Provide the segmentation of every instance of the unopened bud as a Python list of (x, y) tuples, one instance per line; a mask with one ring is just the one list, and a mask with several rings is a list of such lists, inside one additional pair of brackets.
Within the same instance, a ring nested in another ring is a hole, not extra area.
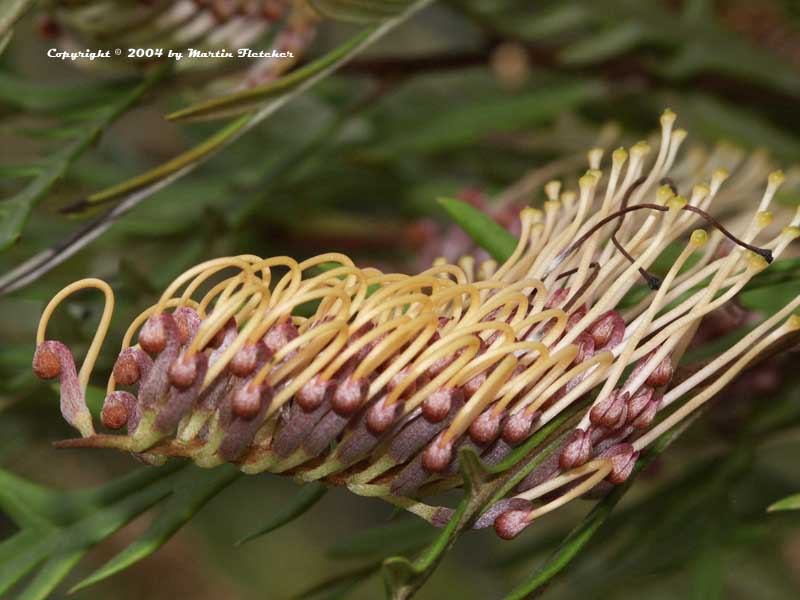
[(453, 455), (453, 445), (452, 441), (444, 441), (444, 434), (440, 434), (433, 443), (426, 448), (422, 455), (422, 466), (427, 470), (433, 472), (441, 472), (445, 470), (451, 462)]
[(495, 441), (500, 435), (501, 414), (496, 414), (493, 408), (489, 407), (474, 420), (469, 429), (470, 438), (478, 445), (485, 446)]
[(299, 336), (299, 333), (295, 325), (291, 321), (287, 321), (272, 326), (264, 337), (263, 340), (270, 353), (274, 355), (276, 353), (287, 344)]
[(507, 418), (502, 431), (502, 437), (505, 442), (511, 446), (516, 446), (529, 437), (533, 425), (542, 413), (538, 411), (530, 414), (525, 410), (520, 410)]
[(367, 427), (370, 432), (376, 435), (380, 434), (387, 430), (393, 423), (402, 410), (402, 404), (398, 402), (391, 405), (387, 404), (387, 397), (385, 396), (379, 400), (367, 411), (366, 422)]
[(199, 315), (193, 308), (183, 306), (176, 309), (172, 314), (176, 324), (179, 336), (180, 343), (185, 344), (193, 339), (197, 332), (202, 321)]
[(231, 317), (225, 324), (224, 326), (219, 329), (208, 343), (209, 348), (217, 349), (223, 344), (229, 331), (237, 329), (237, 324), (235, 318)]
[(35, 351), (32, 363), (33, 370), (38, 378), (48, 380), (53, 379), (59, 376), (61, 371), (61, 362), (51, 342), (45, 341), (38, 345)]
[(530, 523), (527, 518), (530, 512), (522, 510), (511, 510), (500, 515), (494, 522), (494, 527), (495, 531), (499, 537), (505, 540), (511, 540), (521, 533)]
[(104, 402), (101, 413), (101, 422), (106, 429), (117, 430), (126, 425), (135, 404), (136, 399), (130, 392), (117, 390), (108, 395)]
[(462, 387), (464, 394), (467, 399), (471, 398), (480, 388), (485, 382), (489, 374), (489, 370), (487, 369), (467, 381)]
[(315, 410), (324, 403), (330, 400), (336, 387), (336, 382), (332, 380), (323, 380), (320, 374), (317, 374), (302, 386), (295, 396), (295, 401), (305, 412), (311, 412)]
[(139, 333), (139, 346), (146, 352), (150, 354), (156, 355), (162, 352), (166, 345), (168, 340), (168, 334), (165, 322), (166, 315), (162, 313), (152, 315), (146, 320)]
[(259, 386), (254, 386), (251, 384), (246, 384), (239, 387), (234, 394), (231, 403), (231, 408), (234, 414), (243, 419), (249, 420), (257, 416), (261, 409), (261, 400), (262, 392)]
[(267, 353), (266, 346), (260, 341), (255, 344), (246, 344), (235, 353), (229, 364), (230, 371), (233, 375), (241, 378), (245, 378), (249, 376), (254, 372), (258, 365), (260, 354), (263, 358)]
[(115, 362), (113, 369), (113, 375), (116, 382), (121, 385), (130, 386), (134, 385), (140, 381), (143, 375), (141, 366), (143, 361), (152, 361), (140, 347), (129, 347), (122, 351)]
[(177, 388), (183, 390), (189, 388), (194, 382), (197, 376), (197, 366), (195, 356), (180, 355), (170, 366), (168, 373), (170, 383)]
[(356, 379), (348, 377), (337, 386), (332, 398), (332, 406), (335, 412), (342, 416), (349, 416), (356, 412), (362, 405), (366, 399), (369, 391), (369, 383), (365, 378)]
[[(393, 376), (387, 384), (387, 391), (391, 393), (395, 389), (401, 384), (402, 384), (409, 375), (410, 371), (410, 367), (406, 366)], [(407, 398), (414, 394), (417, 389), (417, 381), (413, 380), (402, 392), (402, 397)]]

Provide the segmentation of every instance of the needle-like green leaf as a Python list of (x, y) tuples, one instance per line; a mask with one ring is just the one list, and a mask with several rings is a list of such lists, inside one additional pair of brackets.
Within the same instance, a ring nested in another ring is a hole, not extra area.
[(21, 527), (38, 527), (50, 524), (51, 511), (58, 503), (58, 497), (48, 489), (18, 477), (7, 471), (0, 469), (0, 509)]
[(127, 568), (150, 555), (162, 546), (212, 498), (241, 475), (240, 471), (231, 465), (227, 465), (210, 471), (205, 471), (193, 468), (183, 470), (174, 485), (172, 494), (150, 527), (130, 545), (99, 569), (73, 587), (71, 593), (81, 590), (107, 578)]
[(767, 510), (768, 512), (800, 510), (800, 492), (782, 499), (769, 506)]
[(33, 579), (19, 596), (17, 600), (45, 600), (64, 578), (89, 550), (88, 548), (68, 550), (52, 556), (42, 567)]
[(416, 518), (406, 518), (386, 525), (370, 528), (340, 541), (329, 548), (328, 555), (336, 559), (352, 559), (357, 558), (366, 559), (395, 554), (406, 554), (431, 542), (439, 532), (426, 521)]
[(311, 0), (311, 4), (319, 13), (328, 18), (355, 23), (369, 23), (386, 19), (395, 16), (410, 6), (414, 0)]
[(328, 490), (324, 485), (318, 482), (314, 482), (306, 485), (299, 491), (295, 498), (256, 531), (237, 541), (236, 546), (240, 545), (255, 539), (276, 530), (293, 521), (304, 514), (320, 501)]
[(509, 258), (516, 247), (518, 240), (506, 230), (485, 213), (460, 200), (448, 198), (441, 198), (438, 202), (461, 228), (472, 238), (475, 243), (485, 250), (497, 261), (503, 262)]
[(42, 163), (40, 172), (20, 191), (12, 197), (0, 202), (0, 250), (5, 250), (19, 238), (32, 210), (45, 196), (58, 180), (64, 177), (72, 163), (120, 116), (141, 98), (143, 94), (166, 73), (163, 69), (156, 70), (143, 82), (124, 93), (114, 102), (101, 112), (100, 116), (85, 126), (74, 140)]
[(317, 75), (327, 73), (347, 60), (361, 48), (375, 31), (371, 29), (367, 29), (353, 37), (343, 44), (317, 60), (275, 81), (240, 92), (202, 102), (175, 112), (166, 117), (170, 120), (208, 120), (231, 116), (255, 109), (266, 101), (277, 98), (289, 93)]
[(0, 7), (0, 38), (5, 37), (12, 29), (15, 24), (35, 2), (35, 0), (5, 0)]
[(557, 80), (532, 91), (500, 96), (489, 102), (483, 101), (471, 103), (455, 110), (451, 107), (431, 114), (411, 129), (405, 128), (382, 139), (373, 147), (357, 155), (367, 161), (390, 161), (409, 156), (433, 155), (476, 144), (489, 135), (505, 132), (519, 132), (529, 128), (547, 123), (566, 111), (576, 108), (589, 100), (602, 95), (604, 88), (602, 84), (591, 80)]

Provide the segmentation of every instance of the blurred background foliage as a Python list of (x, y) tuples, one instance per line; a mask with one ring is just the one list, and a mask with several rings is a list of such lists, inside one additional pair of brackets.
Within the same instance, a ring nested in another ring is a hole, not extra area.
[[(45, 56), (52, 42), (41, 35), (43, 4), (11, 1), (0, 9), (18, 20), (12, 37), (0, 37), (0, 138), (0, 275), (106, 217), (111, 227), (86, 247), (0, 300), (0, 463), (4, 468), (0, 533), (4, 539), (48, 514), (48, 536), (75, 537), (74, 525), (94, 513), (133, 523), (112, 535), (96, 523), (89, 528), (104, 544), (62, 557), (38, 575), (45, 591), (65, 578), (51, 595), (56, 599), (162, 520), (140, 548), (143, 557), (169, 538), (165, 546), (130, 569), (76, 593), (76, 598), (286, 598), (306, 592), (313, 598), (381, 598), (381, 559), (417, 550), (435, 535), (426, 525), (341, 490), (300, 499), (313, 506), (303, 518), (238, 547), (234, 542), (259, 530), (297, 501), (298, 487), (276, 476), (242, 477), (185, 470), (142, 475), (118, 489), (95, 488), (137, 468), (129, 457), (104, 452), (54, 451), (49, 442), (70, 435), (57, 413), (55, 392), (30, 372), (36, 325), (45, 302), (62, 286), (85, 275), (104, 278), (116, 289), (118, 304), (106, 348), (116, 346), (132, 317), (152, 303), (159, 290), (187, 267), (210, 257), (239, 253), (306, 257), (325, 251), (344, 251), (362, 263), (396, 271), (425, 268), (435, 256), (471, 249), (435, 201), (438, 196), (461, 196), (491, 210), (502, 223), (511, 207), (542, 201), (542, 184), (556, 176), (572, 182), (585, 166), (585, 151), (596, 144), (612, 148), (648, 135), (665, 105), (675, 110), (692, 143), (729, 143), (747, 150), (763, 148), (787, 171), (800, 160), (800, 4), (791, 0), (546, 0), (441, 0), (393, 23), (391, 30), (305, 92), (283, 97), (278, 113), (248, 125), (249, 131), (196, 169), (159, 190), (148, 188), (126, 213), (107, 216), (131, 195), (111, 193), (92, 203), (93, 194), (162, 165), (220, 131), (219, 114), (210, 122), (163, 117), (208, 98), (197, 77), (180, 77), (166, 66), (123, 76), (83, 70)], [(796, 353), (748, 372), (713, 410), (647, 469), (568, 571), (547, 589), (552, 598), (796, 598), (800, 593), (800, 518), (797, 512), (766, 513), (769, 504), (800, 489), (800, 395)], [(487, 531), (464, 535), (418, 598), (497, 599), (534, 571), (589, 509), (587, 503), (573, 503), (509, 543)], [(50, 327), (80, 355), (86, 349), (102, 306), (97, 298), (80, 296), (68, 303)], [(311, 64), (356, 36), (363, 26), (324, 20), (302, 64)], [(747, 307), (764, 311), (800, 290), (796, 270), (778, 284), (744, 298)], [(186, 488), (194, 519), (172, 537), (181, 521), (162, 503), (152, 516), (145, 508)], [(17, 537), (17, 546), (0, 546), (0, 582), (34, 546)], [(149, 490), (155, 495), (122, 519), (116, 501)], [(114, 355), (106, 351), (98, 364), (95, 382), (102, 386)], [(262, 107), (275, 98), (266, 94), (243, 108)], [(47, 487), (27, 489), (12, 473)], [(791, 207), (800, 199), (790, 192), (778, 199)]]

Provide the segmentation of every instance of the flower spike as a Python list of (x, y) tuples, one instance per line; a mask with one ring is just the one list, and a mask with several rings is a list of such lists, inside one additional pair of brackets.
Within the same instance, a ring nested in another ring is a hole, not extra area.
[[(451, 264), (443, 259), (418, 275), (390, 274), (357, 266), (345, 255), (330, 253), (304, 261), (243, 255), (210, 260), (185, 271), (129, 327), (109, 381), (101, 419), (109, 434), (96, 434), (82, 396), (114, 306), (110, 288), (97, 280), (82, 280), (59, 293), (44, 311), (33, 368), (42, 379), (61, 378), (63, 415), (84, 437), (59, 443), (66, 447), (113, 447), (155, 458), (181, 456), (207, 467), (233, 462), (246, 473), (272, 472), (344, 486), (359, 494), (379, 497), (442, 525), (449, 509), (426, 505), (418, 499), (462, 484), (458, 471), (461, 448), (472, 448), (488, 464), (498, 464), (543, 429), (564, 422), (545, 447), (551, 450), (475, 522), (476, 527), (492, 526), (502, 538), (513, 538), (538, 518), (580, 496), (600, 493), (629, 479), (641, 450), (705, 403), (772, 345), (800, 329), (800, 295), (689, 377), (674, 376), (682, 357), (704, 319), (726, 306), (800, 234), (800, 211), (779, 230), (767, 208), (784, 178), (778, 171), (769, 176), (759, 203), (749, 179), (739, 188), (724, 170), (715, 169), (707, 182), (688, 181), (686, 173), (702, 172), (718, 159), (678, 156), (686, 132), (674, 129), (675, 114), (665, 111), (658, 154), (649, 162), (645, 143), (612, 152), (608, 178), (601, 172), (603, 152), (589, 152), (590, 169), (579, 181), (578, 193), (547, 182), (543, 210), (527, 208), (520, 213), (521, 236), (506, 262), (478, 265), (471, 256)], [(78, 375), (67, 347), (43, 335), (53, 309), (69, 294), (91, 286), (103, 290), (108, 301), (97, 334)], [(649, 270), (669, 244), (682, 249), (659, 278)], [(712, 214), (719, 203), (737, 215), (730, 226), (721, 224)], [(633, 290), (647, 295), (636, 303), (622, 301)], [(297, 306), (315, 304), (311, 316), (298, 316)]]

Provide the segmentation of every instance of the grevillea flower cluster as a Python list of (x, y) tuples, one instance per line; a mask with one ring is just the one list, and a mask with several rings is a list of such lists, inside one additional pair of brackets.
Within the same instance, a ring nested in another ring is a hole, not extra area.
[[(601, 172), (602, 150), (592, 150), (577, 191), (563, 190), (559, 182), (548, 183), (543, 208), (523, 208), (518, 245), (503, 264), (464, 257), (454, 265), (442, 260), (415, 276), (357, 267), (347, 256), (331, 252), (300, 262), (285, 256), (267, 258), (245, 255), (210, 260), (184, 272), (129, 326), (111, 376), (100, 420), (109, 433), (97, 433), (83, 396), (113, 311), (113, 294), (107, 283), (91, 278), (67, 286), (48, 305), (40, 323), (33, 366), (40, 378), (60, 380), (62, 413), (83, 437), (58, 443), (64, 447), (107, 447), (131, 452), (152, 463), (183, 456), (204, 467), (234, 462), (244, 473), (277, 472), (302, 480), (344, 485), (357, 494), (380, 497), (440, 525), (450, 512), (424, 503), (425, 497), (463, 484), (458, 468), (461, 448), (472, 447), (486, 464), (495, 465), (553, 422), (570, 414), (549, 456), (529, 469), (508, 494), (486, 510), (474, 526), (493, 526), (502, 538), (512, 538), (538, 517), (584, 494), (601, 492), (628, 479), (641, 451), (712, 398), (762, 352), (800, 327), (800, 295), (720, 354), (686, 376), (675, 377), (676, 367), (704, 317), (730, 301), (800, 235), (800, 210), (780, 228), (768, 208), (785, 176), (771, 173), (760, 198), (751, 199), (728, 230), (710, 214), (731, 208), (718, 205), (728, 172), (715, 168), (707, 182), (687, 183), (700, 169), (694, 158), (676, 161), (686, 131), (674, 129), (675, 115), (667, 110), (661, 118), (661, 140), (655, 153), (644, 141), (612, 152), (609, 170)], [(106, 295), (106, 309), (79, 373), (68, 347), (45, 336), (51, 313), (70, 293), (96, 287)], [(661, 278), (648, 270), (669, 245), (679, 251)], [(648, 291), (638, 303), (630, 300), (632, 291)]]
[[(314, 37), (318, 17), (304, 0), (141, 0), (137, 1), (113, 0), (109, 2), (56, 0), (40, 23), (41, 34), (56, 39), (64, 51), (120, 49), (112, 61), (117, 68), (121, 65), (144, 65), (163, 58), (169, 50), (176, 52), (191, 48), (199, 54), (224, 50), (234, 52), (258, 43), (270, 34), (275, 55), (255, 61), (246, 61), (248, 70), (241, 79), (241, 85), (255, 85), (275, 78), (294, 64)], [(204, 69), (221, 64), (222, 60), (194, 58), (184, 51), (180, 69)], [(107, 65), (108, 61), (90, 62), (91, 66)]]

